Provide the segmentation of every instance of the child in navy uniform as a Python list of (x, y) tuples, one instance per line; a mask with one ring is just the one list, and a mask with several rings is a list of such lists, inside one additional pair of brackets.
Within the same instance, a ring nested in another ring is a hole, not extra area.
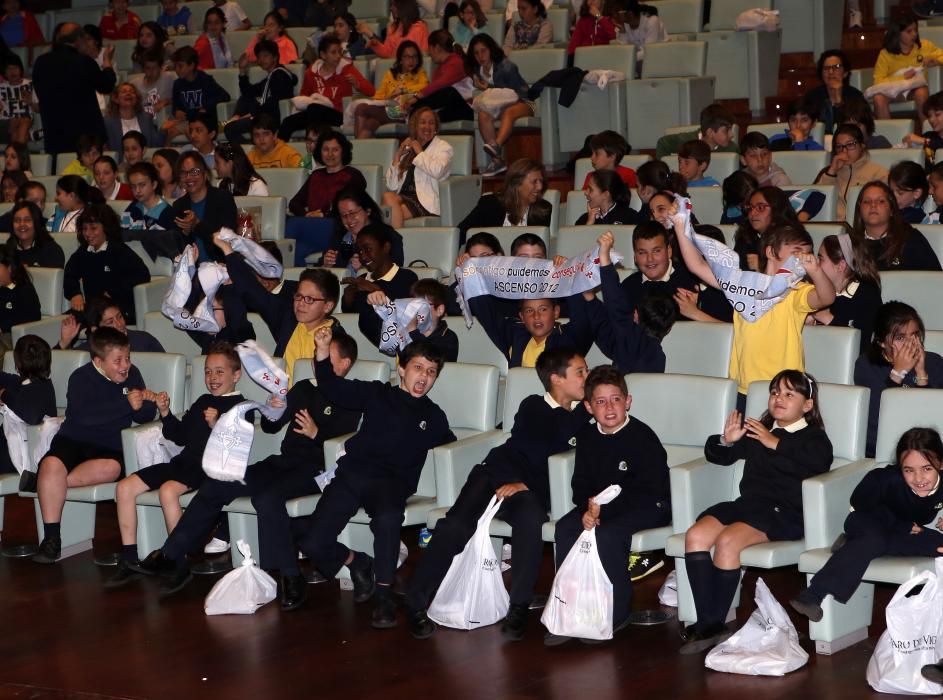
[[(436, 280), (427, 278), (419, 280), (413, 285), (411, 293), (413, 298), (424, 298), (430, 305), (434, 324), (427, 336), (413, 323), (408, 330), (411, 340), (415, 341), (424, 338), (441, 351), (446, 362), (456, 362), (458, 358), (459, 342), (457, 335), (449, 328), (445, 319), (449, 288)], [(361, 310), (359, 325), (364, 335), (379, 347), (381, 324), (380, 318), (372, 307), (376, 305), (386, 305), (389, 300), (384, 292), (371, 292), (367, 298), (368, 307)]]
[[(576, 461), (572, 481), (573, 509), (557, 522), (555, 532), (556, 565), (558, 569), (583, 531), (596, 528), (597, 549), (603, 566), (613, 586), (613, 632), (622, 629), (628, 622), (632, 588), (626, 565), (632, 536), (636, 531), (667, 525), (671, 519), (669, 476), (666, 452), (653, 430), (638, 419), (628, 415), (631, 399), (622, 372), (612, 366), (600, 366), (591, 371), (585, 382), (584, 408), (592, 414), (596, 424), (584, 426), (576, 436)], [(621, 485), (622, 491), (611, 503), (601, 506), (594, 503), (593, 497), (612, 484)], [(547, 633), (544, 645), (553, 646), (566, 642), (570, 638)]]
[(422, 640), (434, 634), (435, 626), (426, 613), (433, 595), (448, 571), (454, 557), (461, 552), (476, 530), (477, 522), (494, 494), (505, 499), (497, 516), (511, 525), (514, 566), (509, 610), (501, 628), (502, 636), (514, 642), (523, 638), (530, 604), (538, 577), (543, 547), (541, 529), (550, 506), (550, 492), (547, 460), (551, 455), (570, 449), (575, 434), (590, 419), (582, 403), (587, 366), (583, 357), (572, 348), (563, 347), (545, 350), (537, 360), (536, 370), (547, 394), (529, 396), (520, 403), (508, 441), (490, 451), (485, 460), (472, 470), (456, 501), (436, 527), (434, 535), (407, 589), (406, 602), (411, 635)]
[(37, 489), (43, 522), (43, 539), (33, 561), (46, 564), (54, 563), (61, 554), (60, 521), (67, 488), (115, 482), (123, 468), (121, 431), (134, 423), (144, 423), (153, 419), (156, 411), (153, 392), (146, 390), (139, 370), (131, 364), (128, 337), (113, 328), (101, 327), (92, 334), (90, 341), (92, 361), (73, 372), (69, 379), (65, 419), (38, 467)]
[[(346, 442), (346, 454), (339, 459), (335, 476), (319, 501), (304, 533), (299, 538), (298, 545), (324, 577), (333, 578), (344, 565), (349, 568), (354, 586), (354, 602), (364, 602), (375, 596), (372, 625), (379, 629), (395, 627), (397, 623), (392, 592), (398, 556), (400, 532), (407, 498), (415, 493), (428, 449), (456, 440), (444, 412), (427, 395), (435, 383), (444, 363), (440, 352), (424, 340), (413, 342), (401, 353), (398, 367), (400, 385), (395, 387), (387, 383), (345, 380), (337, 376), (329, 359), (332, 333), (327, 327), (316, 333), (317, 348), (315, 374), (319, 389), (328, 400), (364, 413), (363, 423), (357, 434)], [(370, 516), (374, 542), (374, 558), (351, 550), (336, 540), (338, 536), (362, 506)]]
[(850, 496), (851, 510), (844, 523), (845, 541), (812, 579), (808, 587), (789, 603), (793, 608), (813, 621), (818, 622), (823, 618), (822, 602), (827, 595), (845, 604), (857, 589), (871, 561), (881, 556), (937, 557), (943, 547), (943, 533), (924, 526), (940, 519), (943, 495), (939, 493), (941, 461), (943, 457), (943, 444), (937, 431), (930, 428), (912, 428), (904, 433), (897, 444), (895, 463), (867, 473)]
[(132, 566), (138, 563), (136, 501), (138, 496), (150, 490), (158, 489), (168, 533), (173, 531), (181, 517), (180, 496), (189, 491), (200, 487), (206, 477), (202, 465), (203, 453), (213, 428), (220, 416), (246, 399), (235, 389), (241, 375), (241, 362), (238, 354), (231, 345), (221, 343), (212, 347), (205, 360), (204, 379), (208, 393), (198, 397), (180, 419), (170, 412), (170, 399), (165, 391), (157, 395), (156, 402), (162, 424), (162, 432), (165, 438), (183, 447), (183, 451), (168, 462), (146, 467), (124, 478), (117, 484), (116, 497), (119, 526), (121, 532), (122, 548), (116, 573), (105, 583), (106, 588), (117, 588), (138, 577)]
[[(143, 573), (167, 575), (161, 593), (166, 596), (182, 589), (192, 579), (185, 555), (205, 539), (225, 506), (241, 496), (250, 496), (257, 515), (260, 544), (259, 561), (264, 570), (281, 572), (282, 580), (280, 591), (282, 610), (292, 610), (301, 606), (307, 597), (307, 582), (300, 572), (286, 506), (286, 500), (316, 493), (319, 488), (314, 478), (324, 470), (323, 447), (325, 440), (355, 431), (360, 418), (360, 412), (346, 409), (329, 401), (312, 381), (299, 381), (294, 384), (286, 396), (287, 407), (279, 420), (271, 421), (262, 416), (261, 427), (267, 433), (274, 434), (290, 423), (281, 445), (281, 451), (247, 467), (243, 482), (225, 482), (210, 478), (205, 479), (163, 547), (150, 555), (137, 569)], [(349, 335), (337, 335), (332, 339), (330, 352), (331, 366), (338, 376), (345, 376), (357, 358), (357, 345)], [(270, 399), (270, 405), (276, 405), (280, 399)]]
[(759, 420), (743, 417), (736, 410), (727, 418), (723, 434), (711, 436), (705, 444), (705, 457), (713, 464), (728, 466), (745, 458), (739, 498), (735, 501), (716, 504), (701, 514), (685, 536), (685, 565), (697, 614), (697, 622), (685, 630), (686, 643), (681, 648), (681, 654), (695, 654), (715, 646), (731, 635), (724, 622), (740, 581), (740, 552), (748, 546), (771, 541), (793, 540), (803, 538), (801, 482), (806, 478), (827, 472), (832, 464), (832, 447), (824, 428), (817, 404), (817, 385), (812, 377), (798, 370), (782, 370), (770, 381), (768, 409)]
[(0, 335), (0, 342), (6, 350), (12, 348), (11, 330), (14, 325), (40, 320), (42, 314), (40, 301), (28, 271), (19, 261), (17, 256), (5, 249), (0, 249)]
[[(44, 417), (57, 415), (55, 390), (50, 379), (51, 351), (45, 340), (35, 335), (25, 335), (18, 340), (13, 350), (14, 362), (17, 374), (0, 373), (0, 401), (10, 409), (27, 425), (40, 425)], [(16, 473), (16, 469), (10, 457), (5, 435), (0, 429), (0, 473)], [(23, 474), (33, 474), (27, 471)]]

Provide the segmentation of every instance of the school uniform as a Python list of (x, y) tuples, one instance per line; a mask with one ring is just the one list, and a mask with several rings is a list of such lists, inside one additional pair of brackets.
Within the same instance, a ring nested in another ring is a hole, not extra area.
[(346, 442), (346, 453), (338, 461), (336, 475), (320, 500), (298, 543), (300, 548), (324, 577), (333, 578), (344, 564), (351, 551), (336, 539), (361, 507), (371, 516), (371, 530), (374, 536), (374, 568), (377, 584), (390, 584), (394, 582), (399, 546), (400, 533), (407, 498), (415, 493), (429, 449), (455, 440), (444, 412), (427, 396), (417, 398), (401, 388), (382, 382), (367, 382), (341, 379), (335, 375), (329, 359), (315, 362), (315, 375), (319, 388), (328, 400), (365, 413), (360, 431)]
[[(164, 349), (159, 341), (152, 335), (146, 331), (134, 329), (128, 329), (127, 334), (130, 350), (132, 354), (138, 352), (164, 352)], [(62, 349), (89, 350), (89, 344), (88, 339), (84, 339), (77, 336), (68, 348), (61, 348), (58, 342), (52, 349)]]
[[(459, 244), (464, 245), (467, 235), (476, 233), (480, 229), (493, 227), (510, 226), (509, 214), (506, 209), (502, 198), (492, 193), (481, 195), (473, 210), (458, 224), (460, 235)], [(540, 227), (549, 226), (552, 213), (552, 205), (542, 198), (529, 208), (524, 220), (516, 224), (520, 226)]]
[(614, 433), (606, 434), (595, 424), (584, 426), (576, 436), (576, 464), (571, 483), (575, 507), (557, 522), (555, 530), (556, 566), (558, 570), (583, 531), (582, 516), (587, 511), (589, 499), (615, 483), (623, 490), (610, 504), (600, 506), (599, 524), (595, 529), (598, 555), (613, 587), (613, 624), (617, 628), (629, 614), (632, 588), (626, 562), (634, 532), (670, 524), (671, 514), (669, 476), (666, 452), (653, 430), (637, 418), (626, 416), (626, 422)]
[[(830, 594), (840, 603), (846, 603), (857, 589), (871, 561), (880, 556), (940, 557), (937, 548), (943, 546), (943, 533), (923, 526), (933, 525), (943, 512), (943, 494), (938, 476), (937, 486), (925, 497), (918, 496), (905, 482), (899, 465), (888, 465), (869, 472), (854, 490), (851, 499), (852, 511), (845, 520), (844, 529), (847, 540), (811, 580), (808, 591), (820, 601)], [(923, 528), (920, 533), (911, 534), (914, 523)]]
[(150, 281), (150, 274), (147, 267), (137, 254), (120, 240), (105, 241), (97, 251), (90, 246), (80, 247), (74, 252), (66, 264), (64, 272), (64, 296), (67, 301), (76, 295), (83, 295), (87, 301), (100, 296), (110, 297), (120, 308), (128, 324), (133, 325), (136, 321), (133, 293), (133, 287)]
[(225, 256), (224, 261), (234, 289), (238, 291), (242, 298), (248, 311), (258, 312), (269, 329), (276, 343), (274, 355), (281, 356), (298, 324), (294, 314), (293, 297), (297, 290), (298, 282), (294, 280), (283, 280), (271, 293), (258, 282), (254, 272), (240, 253), (233, 252)]
[(65, 418), (59, 431), (53, 439), (46, 457), (53, 456), (59, 458), (70, 472), (82, 462), (92, 459), (113, 459), (123, 466), (121, 431), (135, 423), (141, 424), (153, 420), (157, 406), (151, 401), (144, 401), (138, 411), (133, 410), (127, 398), (128, 391), (146, 388), (139, 370), (132, 365), (125, 381), (121, 383), (112, 382), (97, 369), (92, 361), (72, 372), (68, 382)]
[[(614, 203), (611, 208), (595, 219), (593, 225), (635, 225), (642, 222), (642, 219), (637, 211), (624, 203)], [(588, 213), (584, 213), (576, 220), (576, 225), (587, 225), (588, 219)]]
[(657, 280), (646, 278), (641, 271), (636, 271), (623, 280), (620, 285), (624, 296), (629, 304), (629, 316), (634, 312), (641, 300), (652, 294), (658, 294), (671, 297), (681, 288), (693, 291), (697, 290), (697, 281), (685, 268), (669, 263), (668, 269), (663, 277)]
[[(63, 250), (55, 241), (51, 240), (41, 244), (35, 243), (31, 248), (21, 249), (17, 244), (17, 239), (12, 234), (4, 245), (7, 252), (20, 264), (27, 267), (63, 268), (65, 264), (65, 258)], [(1, 227), (0, 230), (9, 230)]]
[(888, 240), (886, 235), (879, 239), (864, 238), (867, 249), (876, 263), (880, 271), (916, 270), (939, 271), (943, 269), (933, 249), (925, 237), (919, 230), (911, 228), (910, 233), (899, 255), (891, 260), (887, 260), (885, 256), (888, 246)]
[(448, 328), (447, 323), (443, 317), (439, 322), (434, 330), (429, 336), (425, 336), (417, 329), (410, 333), (410, 337), (412, 341), (424, 340), (442, 352), (446, 362), (458, 362), (459, 342), (458, 337), (455, 332)]
[[(356, 291), (352, 300), (348, 301), (342, 298), (341, 305), (343, 312), (358, 313), (358, 325), (362, 333), (375, 346), (379, 345), (381, 326), (381, 320), (367, 300), (368, 293), (364, 291)], [(387, 273), (378, 278), (369, 277), (370, 281), (378, 285), (390, 300), (412, 298), (412, 287), (418, 279), (415, 273), (406, 268), (402, 268), (394, 263)]]
[(828, 310), (832, 313), (833, 318), (829, 326), (858, 328), (860, 332), (860, 350), (863, 354), (870, 344), (873, 333), (875, 316), (882, 304), (881, 292), (880, 288), (872, 282), (851, 281), (845, 289), (837, 294), (835, 300)]
[[(255, 340), (256, 336), (254, 328), (247, 318), (247, 313), (244, 301), (239, 293), (230, 286), (224, 286), (218, 291), (216, 299), (223, 303), (223, 313), (226, 325), (214, 334), (201, 331), (186, 330), (188, 335), (201, 349), (202, 354), (206, 355), (213, 345), (220, 342), (226, 342), (234, 346), (247, 340)], [(187, 308), (194, 308), (204, 296), (202, 289), (195, 285), (195, 292), (187, 302)]]
[(18, 284), (14, 283), (0, 287), (0, 333), (10, 333), (12, 326), (33, 321), (38, 321), (41, 317), (41, 305), (36, 291), (30, 282)]
[(211, 408), (216, 409), (220, 416), (246, 399), (236, 391), (231, 394), (219, 396), (208, 394), (201, 395), (180, 418), (171, 413), (161, 418), (163, 436), (172, 442), (183, 447), (183, 451), (168, 462), (150, 466), (136, 472), (138, 477), (151, 489), (156, 489), (168, 481), (177, 481), (192, 489), (199, 488), (206, 477), (202, 467), (203, 453), (212, 431), (204, 416), (204, 411)]
[[(260, 545), (259, 560), (263, 569), (280, 571), (284, 575), (298, 574), (297, 558), (286, 503), (290, 499), (317, 493), (319, 489), (314, 478), (324, 470), (323, 447), (325, 440), (356, 431), (361, 413), (338, 406), (329, 401), (310, 380), (294, 384), (285, 397), (286, 408), (280, 420), (272, 421), (262, 416), (261, 428), (271, 435), (288, 425), (279, 454), (271, 455), (259, 462), (248, 466), (242, 483), (205, 479), (162, 549), (165, 556), (179, 561), (205, 538), (215, 524), (224, 507), (240, 496), (250, 497), (257, 514)], [(314, 440), (295, 431), (294, 416), (304, 408), (319, 427)]]
[[(27, 425), (40, 425), (45, 416), (57, 416), (57, 411), (54, 387), (50, 379), (22, 379), (17, 375), (0, 371), (0, 386), (3, 390), (0, 400)], [(12, 462), (4, 433), (0, 429), (0, 473), (17, 473)]]
[(551, 455), (570, 449), (577, 441), (574, 437), (590, 418), (581, 402), (573, 402), (568, 411), (548, 394), (532, 395), (521, 401), (508, 441), (490, 451), (482, 463), (474, 467), (456, 500), (444, 518), (437, 523), (434, 535), (409, 584), (406, 597), (407, 606), (413, 610), (425, 610), (449, 568), (455, 555), (460, 553), (475, 531), (478, 519), (483, 513), (496, 489), (506, 484), (523, 482), (528, 488), (504, 500), (496, 516), (511, 525), (514, 561), (510, 601), (511, 605), (528, 605), (532, 599), (539, 572), (543, 546), (541, 532), (542, 524), (547, 521), (550, 504), (550, 491), (547, 461)]

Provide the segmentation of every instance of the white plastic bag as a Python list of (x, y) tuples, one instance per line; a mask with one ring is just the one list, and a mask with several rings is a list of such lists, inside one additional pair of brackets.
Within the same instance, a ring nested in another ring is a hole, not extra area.
[(737, 17), (735, 23), (735, 27), (737, 31), (755, 31), (774, 32), (780, 27), (780, 14), (778, 10), (770, 10), (759, 8), (753, 8), (740, 13)]
[(658, 593), (658, 599), (660, 604), (671, 607), (678, 607), (678, 597), (677, 574), (674, 569), (668, 575)]
[(769, 590), (761, 577), (756, 584), (755, 600), (757, 607), (745, 625), (732, 636), (711, 650), (705, 659), (705, 666), (716, 671), (749, 675), (782, 676), (805, 665), (808, 660), (808, 653), (799, 645), (797, 632), (786, 612)]
[(0, 413), (3, 417), (2, 429), (7, 443), (9, 455), (13, 465), (20, 474), (25, 470), (29, 470), (29, 450), (26, 425), (22, 419), (7, 405), (3, 403), (0, 407)]
[(172, 458), (182, 452), (182, 447), (164, 437), (162, 431), (162, 424), (155, 423), (134, 432), (134, 446), (139, 469), (167, 462)]
[[(935, 559), (935, 572), (922, 572), (899, 587), (885, 610), (887, 628), (879, 639), (868, 665), (866, 675), (868, 684), (878, 692), (902, 694), (939, 695), (943, 690), (943, 686), (924, 679), (920, 672), (923, 665), (937, 663), (943, 651), (940, 640), (943, 629), (943, 587), (940, 580), (943, 575), (943, 557)], [(906, 597), (920, 583), (924, 589), (910, 597)]]
[(39, 427), (38, 440), (34, 448), (31, 466), (35, 467), (33, 471), (37, 470), (40, 462), (49, 450), (52, 442), (55, 436), (59, 431), (64, 421), (64, 416), (57, 416), (55, 417), (44, 417), (43, 422)]
[(507, 107), (520, 101), (519, 95), (513, 90), (509, 88), (488, 88), (473, 98), (472, 107), (474, 111), (487, 113), (494, 118), (499, 118), (501, 114)]
[[(894, 73), (894, 76), (899, 76), (899, 79), (869, 86), (865, 91), (865, 97), (869, 99), (878, 94), (883, 95), (891, 99), (906, 96), (911, 90), (928, 85), (925, 73), (922, 67), (908, 68), (901, 69)], [(904, 78), (903, 75), (907, 72), (913, 70), (916, 74), (910, 78)]]
[(205, 599), (205, 615), (238, 614), (253, 614), (258, 608), (275, 599), (277, 587), (275, 580), (266, 572), (260, 569), (251, 556), (250, 546), (241, 538), (237, 543), (238, 549), (244, 558), (241, 565), (224, 576), (215, 584)]
[(443, 626), (468, 630), (497, 623), (506, 616), (509, 606), (509, 597), (501, 576), (498, 556), (495, 552), (489, 534), (490, 523), (499, 509), (503, 500), (493, 496), (487, 508), (479, 519), (475, 533), (466, 545), (462, 553), (454, 557), (451, 565), (438, 590), (434, 599), (427, 612), (430, 619)]
[[(563, 561), (554, 579), (550, 595), (541, 618), (542, 622), (551, 634), (583, 639), (604, 640), (611, 639), (613, 635), (613, 588), (599, 557), (596, 543), (595, 528), (583, 531)], [(606, 505), (621, 493), (621, 487), (613, 484), (592, 499), (599, 505)]]

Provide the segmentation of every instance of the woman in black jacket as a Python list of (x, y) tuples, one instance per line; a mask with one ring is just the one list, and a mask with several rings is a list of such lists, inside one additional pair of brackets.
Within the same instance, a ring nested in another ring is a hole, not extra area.
[(496, 193), (483, 195), (473, 209), (459, 225), (460, 233), (460, 243), (464, 244), (468, 232), (473, 229), (507, 226), (549, 226), (552, 212), (552, 205), (542, 198), (545, 187), (545, 183), (542, 165), (530, 159), (520, 159), (511, 164), (506, 175), (503, 189)]
[(209, 260), (222, 261), (222, 253), (212, 244), (213, 233), (224, 227), (235, 231), (237, 226), (237, 207), (232, 195), (210, 185), (210, 170), (201, 155), (192, 150), (181, 155), (178, 165), (178, 176), (185, 193), (173, 203), (175, 223), (183, 238), (181, 249), (192, 240), (199, 250), (199, 261), (204, 262)]

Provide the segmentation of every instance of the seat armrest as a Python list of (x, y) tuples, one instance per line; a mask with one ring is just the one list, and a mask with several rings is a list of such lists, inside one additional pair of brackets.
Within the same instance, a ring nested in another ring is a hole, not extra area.
[(568, 451), (551, 456), (548, 461), (550, 496), (550, 516), (552, 520), (558, 520), (573, 508), (571, 483), (575, 466), (575, 450)]
[(451, 443), (434, 448), (433, 453), (438, 507), (450, 507), (456, 500), (473, 467), (482, 462), (492, 449), (504, 443), (510, 435), (500, 430), (491, 430)]
[(345, 447), (346, 440), (356, 434), (354, 431), (350, 433), (326, 439), (323, 444), (324, 464), (325, 470), (329, 470), (336, 465), (339, 454)]
[(672, 505), (672, 524), (674, 533), (685, 532), (705, 509), (715, 504), (731, 500), (734, 492), (734, 476), (737, 465), (721, 466), (699, 459), (672, 467), (669, 471)]
[(807, 549), (829, 548), (843, 531), (843, 524), (849, 512), (850, 498), (854, 490), (868, 472), (878, 465), (872, 458), (850, 463), (826, 473), (806, 479), (802, 483), (803, 516)]

